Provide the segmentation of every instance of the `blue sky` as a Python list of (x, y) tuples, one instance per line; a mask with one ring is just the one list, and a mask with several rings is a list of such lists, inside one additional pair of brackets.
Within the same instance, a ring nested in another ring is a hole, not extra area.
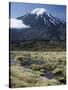
[(26, 3), (12, 2), (11, 1), (10, 7), (9, 11), (10, 9), (11, 18), (16, 18), (20, 16), (22, 16), (28, 12), (31, 12), (33, 9), (38, 8), (43, 8), (47, 9), (50, 13), (53, 13), (51, 14), (65, 21), (66, 19), (66, 6), (62, 5), (58, 5), (46, 4), (38, 4)]

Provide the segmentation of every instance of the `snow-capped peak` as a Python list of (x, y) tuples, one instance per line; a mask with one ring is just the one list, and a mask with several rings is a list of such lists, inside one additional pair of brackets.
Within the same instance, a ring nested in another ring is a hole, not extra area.
[(36, 14), (37, 16), (41, 15), (45, 12), (47, 12), (47, 10), (43, 8), (37, 8), (33, 10), (32, 10), (31, 14)]

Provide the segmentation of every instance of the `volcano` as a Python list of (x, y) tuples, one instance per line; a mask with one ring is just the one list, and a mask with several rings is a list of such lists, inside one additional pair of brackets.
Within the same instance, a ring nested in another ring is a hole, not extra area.
[(24, 15), (15, 19), (20, 20), (26, 25), (31, 27), (27, 28), (10, 28), (10, 41), (15, 42), (24, 41), (28, 41), (26, 42), (36, 40), (38, 41), (43, 40), (41, 41), (45, 40), (46, 42), (46, 40), (53, 41), (65, 41), (66, 37), (66, 22), (56, 17), (47, 11), (46, 9), (42, 8), (37, 8), (31, 11), (32, 12), (27, 13)]

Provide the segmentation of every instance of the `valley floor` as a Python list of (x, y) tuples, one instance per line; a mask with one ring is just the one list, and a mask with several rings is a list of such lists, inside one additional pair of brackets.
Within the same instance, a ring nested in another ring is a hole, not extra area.
[[(43, 52), (48, 51), (46, 52), (50, 51), (54, 51), (52, 52), (57, 51), (61, 51), (59, 52), (63, 51), (66, 51), (66, 41), (60, 41), (62, 40), (58, 41), (54, 41), (56, 40), (51, 41), (47, 40), (29, 40), (27, 41), (15, 41), (10, 43), (10, 50), (13, 51), (11, 50), (16, 51), (14, 50), (21, 51), (45, 51)], [(10, 41), (11, 41), (11, 40), (10, 39)]]

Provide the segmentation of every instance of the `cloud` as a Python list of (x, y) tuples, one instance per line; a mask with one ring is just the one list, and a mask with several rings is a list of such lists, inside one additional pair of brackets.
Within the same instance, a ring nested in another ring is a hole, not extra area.
[(30, 26), (25, 24), (24, 23), (22, 20), (18, 20), (18, 19), (11, 18), (10, 21), (10, 28), (15, 28), (19, 29), (26, 28), (30, 28)]

